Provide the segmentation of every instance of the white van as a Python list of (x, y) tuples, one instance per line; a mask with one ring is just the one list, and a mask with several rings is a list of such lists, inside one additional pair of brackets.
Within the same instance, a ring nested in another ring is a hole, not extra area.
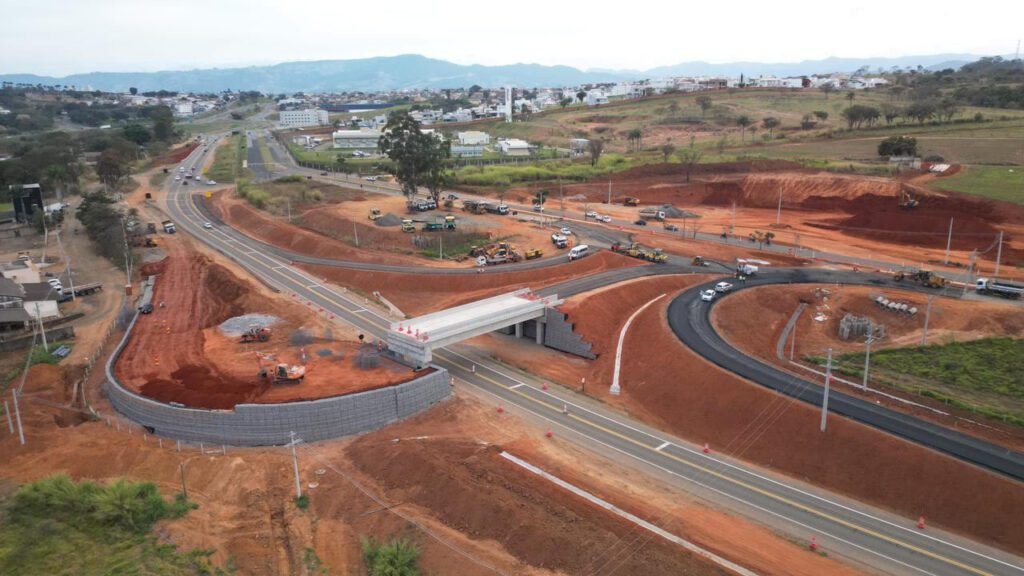
[(568, 254), (568, 258), (570, 261), (575, 260), (581, 258), (585, 256), (589, 253), (589, 246), (584, 244), (573, 247)]

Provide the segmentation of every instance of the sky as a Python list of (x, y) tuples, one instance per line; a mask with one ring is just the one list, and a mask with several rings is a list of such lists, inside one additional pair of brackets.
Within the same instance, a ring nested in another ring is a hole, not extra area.
[(591, 68), (641, 70), (695, 60), (714, 62), (793, 62), (835, 57), (889, 57), (952, 53), (984, 55), (1013, 54), (1024, 31), (1024, 0), (937, 0), (912, 6), (889, 0), (858, 0), (843, 2), (738, 0), (702, 2), (679, 0), (570, 0), (537, 2), (421, 0), (302, 0), (0, 0), (3, 25), (0, 34), (0, 73), (31, 73), (56, 76), (95, 71), (147, 71), (261, 65), (303, 60), (347, 59), (415, 53), (463, 64), (533, 63)]

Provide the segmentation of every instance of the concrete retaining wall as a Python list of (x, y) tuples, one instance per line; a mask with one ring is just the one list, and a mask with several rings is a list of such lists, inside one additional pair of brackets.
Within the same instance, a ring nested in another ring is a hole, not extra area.
[(135, 393), (122, 386), (114, 376), (113, 368), (125, 345), (138, 318), (137, 312), (123, 338), (107, 363), (107, 394), (114, 407), (130, 419), (151, 429), (154, 434), (179, 440), (241, 446), (278, 445), (288, 443), (290, 431), (305, 441), (314, 441), (367, 432), (387, 425), (419, 412), (447, 398), (451, 392), (448, 372), (440, 368), (415, 380), (395, 386), (349, 395), (311, 401), (276, 404), (239, 404), (232, 410), (211, 410), (180, 407), (155, 401)]
[(592, 344), (583, 340), (582, 336), (573, 331), (573, 325), (567, 321), (565, 314), (555, 309), (547, 308), (545, 312), (545, 322), (544, 345), (551, 348), (589, 359), (596, 359), (596, 355), (592, 351)]

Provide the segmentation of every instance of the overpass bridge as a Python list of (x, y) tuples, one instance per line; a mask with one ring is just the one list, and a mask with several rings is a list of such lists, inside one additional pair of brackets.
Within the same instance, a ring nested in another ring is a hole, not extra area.
[(535, 341), (539, 344), (545, 344), (545, 328), (547, 311), (563, 302), (555, 295), (540, 296), (527, 289), (521, 289), (513, 292), (477, 301), (411, 319), (391, 323), (385, 339), (390, 351), (418, 366), (425, 366), (432, 362), (432, 351), (476, 336), (513, 327), (517, 337), (523, 337), (525, 323), (532, 322)]

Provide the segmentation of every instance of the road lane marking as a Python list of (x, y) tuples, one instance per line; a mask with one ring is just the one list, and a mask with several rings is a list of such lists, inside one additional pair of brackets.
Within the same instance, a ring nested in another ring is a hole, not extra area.
[(666, 441), (655, 449), (659, 452), (661, 451), (665, 448), (671, 445), (671, 443)]

